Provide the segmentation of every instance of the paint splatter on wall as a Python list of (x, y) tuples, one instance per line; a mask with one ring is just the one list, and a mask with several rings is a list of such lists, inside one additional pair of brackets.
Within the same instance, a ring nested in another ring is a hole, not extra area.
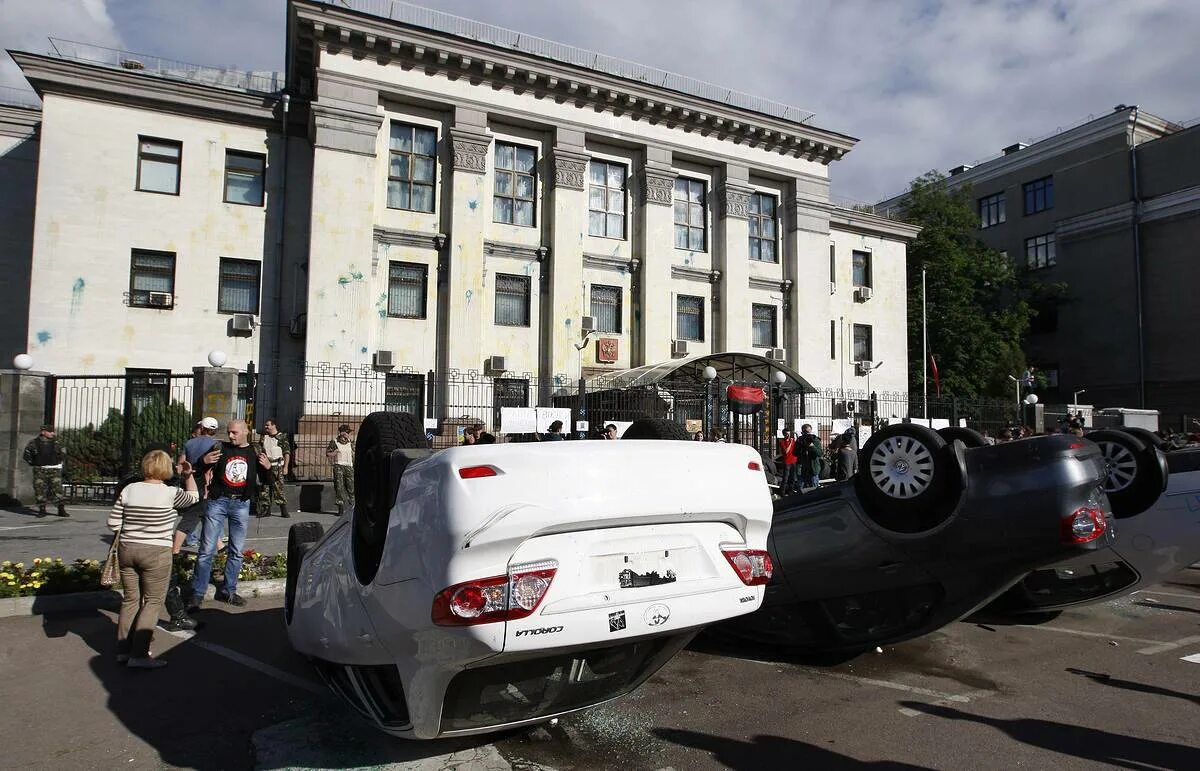
[(77, 312), (82, 302), (85, 288), (85, 281), (82, 277), (78, 277), (73, 284), (69, 312), (73, 315)]
[(53, 335), (48, 330), (39, 330), (36, 334), (36, 338), (39, 345), (44, 346), (52, 339)]

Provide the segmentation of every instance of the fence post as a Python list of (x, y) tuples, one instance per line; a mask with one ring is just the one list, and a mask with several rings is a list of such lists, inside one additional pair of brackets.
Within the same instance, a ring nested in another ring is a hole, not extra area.
[(872, 431), (876, 430), (878, 417), (877, 402), (877, 393), (872, 391), (869, 395), (869, 404), (871, 420)]
[(951, 400), (951, 425), (957, 427), (959, 424), (959, 403), (956, 395), (952, 395)]
[[(575, 420), (589, 421), (588, 426), (588, 430), (583, 438), (587, 438), (592, 434), (592, 429), (588, 415), (586, 382), (585, 378), (580, 377), (578, 381), (578, 397), (576, 400), (578, 407), (578, 414)], [(572, 426), (572, 433), (577, 433), (576, 426)]]
[(123, 387), (122, 431), (120, 477), (126, 476), (129, 472), (131, 464), (132, 448), (132, 424), (134, 407), (133, 406), (133, 377), (126, 368)]
[(237, 417), (238, 391), (238, 370), (234, 368), (194, 367), (193, 371), (195, 376), (195, 384), (193, 390), (193, 418), (198, 420), (202, 417), (214, 417), (222, 427)]
[(53, 422), (53, 414), (47, 410), (52, 403), (47, 401), (48, 390), (55, 378), (47, 372), (0, 369), (0, 505), (17, 505), (33, 500), (32, 473), (21, 458), (26, 444), (38, 435), (41, 425)]

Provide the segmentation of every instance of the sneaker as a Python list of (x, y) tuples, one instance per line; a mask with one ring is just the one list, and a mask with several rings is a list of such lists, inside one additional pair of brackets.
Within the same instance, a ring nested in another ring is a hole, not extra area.
[(189, 631), (195, 630), (198, 626), (198, 622), (185, 614), (173, 618), (161, 624), (162, 628), (168, 632)]
[(247, 605), (247, 600), (236, 592), (231, 594), (223, 592), (221, 592), (216, 595), (216, 600), (240, 607)]
[(148, 657), (142, 658), (129, 658), (126, 663), (127, 668), (142, 669), (155, 669), (167, 666), (168, 662), (164, 660)]

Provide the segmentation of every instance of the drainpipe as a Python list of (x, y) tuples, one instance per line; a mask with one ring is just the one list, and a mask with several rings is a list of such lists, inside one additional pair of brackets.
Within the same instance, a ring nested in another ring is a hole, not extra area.
[(279, 194), (282, 198), (280, 212), (275, 283), (273, 299), (276, 313), (274, 334), (272, 339), (271, 358), (267, 366), (275, 368), (274, 383), (270, 406), (273, 415), (277, 413), (281, 383), (279, 360), (280, 360), (280, 339), (285, 328), (282, 302), (283, 290), (284, 265), (286, 253), (285, 246), (285, 238), (287, 230), (286, 219), (288, 195), (287, 190), (288, 166), (288, 119), (290, 103), (290, 95), (284, 93), (281, 98), (282, 113), (281, 117), (282, 141), (281, 164), (282, 168)]
[(1145, 385), (1145, 362), (1142, 267), (1140, 235), (1141, 202), (1139, 185), (1137, 161), (1136, 132), (1138, 108), (1135, 104), (1132, 111), (1132, 123), (1130, 135), (1130, 167), (1132, 200), (1134, 207), (1132, 219), (1132, 232), (1134, 251), (1135, 288), (1138, 364), (1138, 407), (1144, 409), (1146, 405)]

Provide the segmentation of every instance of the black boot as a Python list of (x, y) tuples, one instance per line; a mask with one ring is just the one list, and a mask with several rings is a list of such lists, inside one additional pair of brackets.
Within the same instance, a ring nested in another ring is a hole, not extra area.
[(176, 631), (195, 630), (199, 623), (187, 615), (183, 599), (179, 587), (174, 585), (169, 588), (165, 598), (165, 605), (171, 619), (163, 624), (163, 628), (172, 632)]
[(69, 514), (66, 509), (64, 504), (60, 502), (57, 508), (57, 515), (60, 517), (69, 517)]
[(290, 518), (290, 514), (288, 511), (286, 503), (279, 504), (280, 516), (283, 518)]
[(37, 518), (44, 518), (47, 514), (45, 504), (38, 504), (38, 509)]
[(338, 504), (337, 505), (337, 513), (339, 517), (343, 515), (344, 513), (343, 505), (340, 503)]

